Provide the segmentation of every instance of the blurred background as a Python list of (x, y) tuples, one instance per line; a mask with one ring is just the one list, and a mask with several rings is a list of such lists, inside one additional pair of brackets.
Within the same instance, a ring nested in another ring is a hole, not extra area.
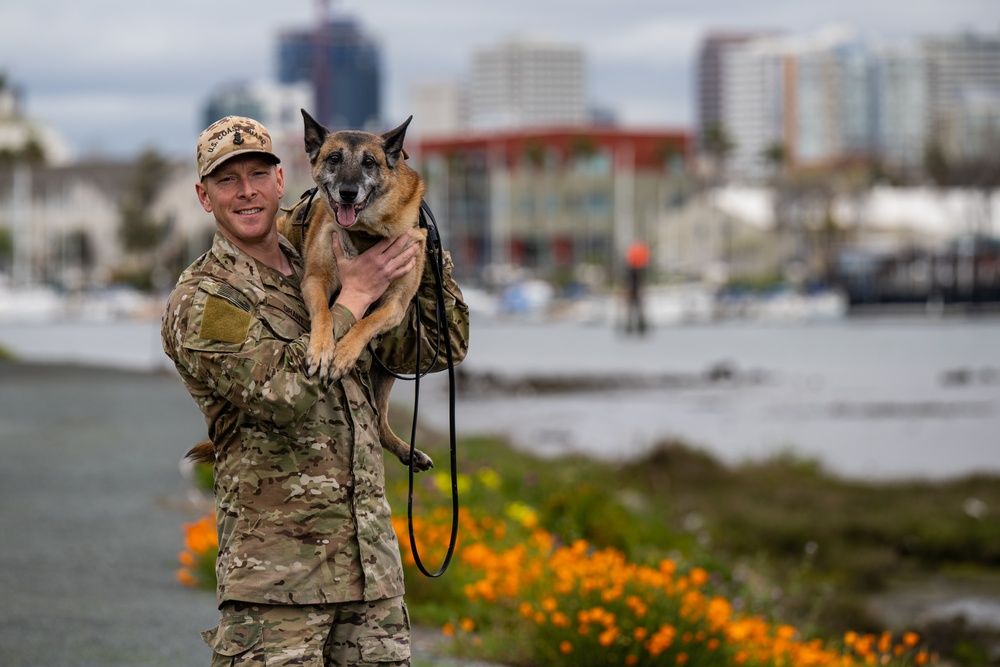
[[(302, 144), (302, 107), (329, 127), (385, 131), (414, 116), (405, 140), (410, 163), (427, 180), (428, 197), (473, 314), (472, 347), (460, 377), (458, 425), (462, 434), (498, 434), (522, 449), (548, 456), (581, 453), (613, 464), (646, 455), (665, 441), (677, 441), (733, 466), (780, 457), (809, 461), (835, 476), (872, 483), (923, 480), (939, 482), (1000, 473), (1000, 18), (994, 0), (839, 2), (832, 6), (773, 0), (744, 4), (511, 0), (501, 3), (322, 0), (144, 3), (39, 1), (0, 4), (0, 352), (24, 362), (174, 373), (158, 342), (162, 304), (180, 271), (210, 246), (215, 224), (194, 197), (194, 142), (200, 130), (227, 113), (254, 116), (269, 128), (286, 172), (286, 206), (312, 185)], [(951, 588), (935, 605), (1000, 630), (996, 550), (979, 560), (994, 587)], [(433, 428), (448, 424), (443, 378), (434, 378), (419, 415)], [(998, 508), (971, 494), (954, 508), (957, 520), (995, 521)], [(200, 436), (201, 419), (191, 402), (176, 449), (176, 459)], [(0, 433), (9, 444), (16, 415), (0, 406)], [(394, 394), (400, 404), (411, 401), (404, 384)]]

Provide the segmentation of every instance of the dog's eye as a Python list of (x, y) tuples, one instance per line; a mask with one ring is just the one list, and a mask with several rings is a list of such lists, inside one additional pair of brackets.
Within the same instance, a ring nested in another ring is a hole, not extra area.
[(342, 157), (340, 153), (333, 153), (327, 157), (326, 161), (332, 166), (338, 165), (341, 161)]
[(376, 167), (377, 163), (374, 157), (370, 156), (365, 156), (362, 162), (362, 165), (367, 168), (371, 168)]

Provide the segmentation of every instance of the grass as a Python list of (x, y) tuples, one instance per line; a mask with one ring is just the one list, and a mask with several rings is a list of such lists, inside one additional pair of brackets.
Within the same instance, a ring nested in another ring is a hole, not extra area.
[[(809, 650), (809, 641), (823, 641), (822, 651), (853, 651), (856, 658), (889, 641), (879, 623), (867, 613), (866, 599), (903, 574), (913, 578), (941, 571), (996, 571), (1000, 565), (1000, 524), (991, 518), (988, 509), (1000, 507), (1000, 485), (996, 477), (974, 476), (946, 481), (859, 482), (827, 475), (817, 464), (788, 455), (732, 468), (678, 442), (664, 442), (641, 460), (615, 466), (580, 457), (538, 458), (493, 437), (470, 437), (459, 442), (462, 524), (455, 559), (444, 577), (428, 580), (407, 564), (407, 601), (414, 624), (441, 628), (456, 653), (516, 665), (585, 664), (584, 655), (634, 665), (671, 663), (640, 661), (636, 646), (657, 646), (691, 665), (729, 664), (741, 655), (733, 633), (743, 636), (746, 617), (760, 620), (758, 661), (744, 664), (812, 664), (805, 659), (766, 651)], [(438, 462), (436, 469), (416, 475), (414, 512), (421, 558), (429, 569), (440, 565), (450, 528), (448, 454), (443, 441), (421, 430), (417, 443)], [(892, 629), (921, 631), (931, 647), (957, 664), (982, 664), (984, 638), (971, 635), (960, 626)], [(410, 559), (406, 521), (407, 470), (388, 459), (387, 488), (405, 561)], [(579, 645), (581, 628), (553, 623), (560, 615), (593, 620), (589, 647)], [(631, 615), (641, 599), (661, 628), (671, 627), (675, 635), (664, 635)], [(609, 571), (621, 572), (618, 585), (605, 581), (597, 592), (588, 586)], [(644, 584), (667, 566), (672, 575), (651, 592)], [(709, 602), (727, 612), (723, 623), (708, 616)], [(684, 606), (683, 595), (701, 595), (702, 607)], [(199, 562), (193, 562), (187, 583), (203, 578)], [(921, 664), (892, 657), (885, 665)], [(576, 570), (575, 587), (562, 580)], [(605, 601), (608, 589), (620, 593)]]

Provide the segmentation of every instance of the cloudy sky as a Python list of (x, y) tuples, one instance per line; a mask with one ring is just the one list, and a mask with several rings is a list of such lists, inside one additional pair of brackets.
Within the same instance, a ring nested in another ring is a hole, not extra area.
[[(382, 46), (385, 122), (393, 123), (406, 117), (410, 88), (415, 82), (464, 77), (474, 48), (518, 36), (546, 37), (583, 46), (588, 63), (588, 95), (593, 103), (615, 110), (623, 124), (689, 128), (693, 119), (693, 66), (700, 40), (708, 31), (765, 28), (807, 33), (834, 22), (850, 24), (867, 36), (890, 39), (961, 31), (1000, 32), (999, 0), (756, 0), (748, 3), (735, 0), (504, 0), (486, 3), (475, 0), (332, 0), (333, 14), (355, 17)], [(281, 28), (307, 26), (315, 15), (315, 0), (163, 0), (156, 2), (129, 0), (0, 0), (0, 72), (24, 91), (27, 113), (56, 128), (78, 156), (99, 153), (126, 158), (149, 146), (176, 157), (192, 155), (195, 137), (201, 129), (201, 107), (214, 86), (238, 81), (275, 79), (276, 34)]]

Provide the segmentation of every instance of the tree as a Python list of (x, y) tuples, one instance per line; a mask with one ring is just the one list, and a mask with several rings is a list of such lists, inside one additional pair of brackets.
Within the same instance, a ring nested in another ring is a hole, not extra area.
[(10, 266), (13, 259), (13, 237), (9, 228), (0, 228), (0, 270)]
[(713, 124), (707, 128), (703, 140), (703, 147), (705, 152), (713, 159), (714, 165), (721, 176), (724, 172), (725, 164), (729, 156), (735, 148), (735, 144), (732, 140), (724, 126), (720, 124)]
[(169, 172), (169, 163), (153, 149), (147, 149), (138, 158), (133, 181), (123, 197), (120, 208), (121, 216), (120, 238), (126, 250), (132, 252), (145, 252), (153, 250), (161, 240), (166, 226), (164, 221), (155, 219), (151, 209)]

